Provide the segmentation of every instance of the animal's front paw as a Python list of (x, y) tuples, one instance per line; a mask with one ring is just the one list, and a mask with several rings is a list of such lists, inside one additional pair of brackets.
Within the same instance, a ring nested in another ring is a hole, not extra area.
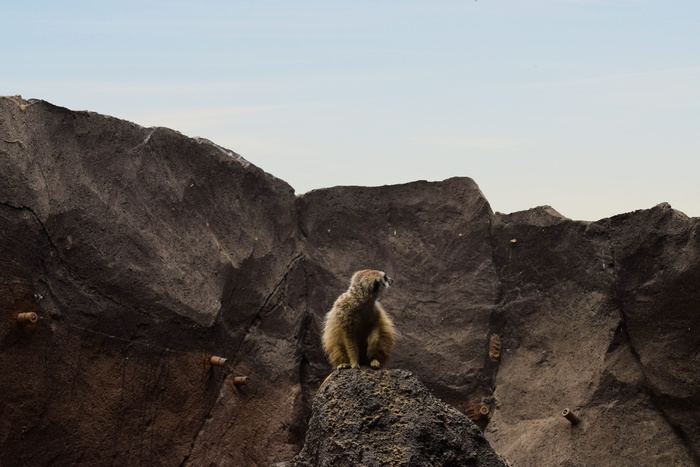
[(381, 365), (379, 361), (376, 359), (375, 359), (370, 362), (370, 367), (376, 370), (377, 369), (379, 369)]
[(346, 363), (341, 363), (343, 364), (340, 364), (335, 368), (339, 370), (344, 369), (350, 368), (350, 364)]

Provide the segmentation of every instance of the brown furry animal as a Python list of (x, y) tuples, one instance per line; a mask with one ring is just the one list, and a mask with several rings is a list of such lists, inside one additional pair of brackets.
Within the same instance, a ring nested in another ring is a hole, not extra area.
[(393, 282), (384, 272), (375, 270), (361, 270), (353, 274), (349, 289), (338, 298), (326, 317), (323, 338), (323, 346), (333, 367), (339, 369), (369, 364), (372, 368), (377, 369), (385, 364), (389, 359), (393, 350), (396, 337), (396, 330), (389, 316), (377, 300), (381, 295)]

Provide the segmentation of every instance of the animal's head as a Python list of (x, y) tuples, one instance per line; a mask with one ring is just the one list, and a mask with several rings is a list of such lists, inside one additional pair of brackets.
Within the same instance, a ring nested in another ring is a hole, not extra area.
[(359, 289), (363, 291), (365, 294), (377, 297), (393, 284), (393, 280), (382, 271), (368, 269), (355, 272), (351, 280), (351, 288)]

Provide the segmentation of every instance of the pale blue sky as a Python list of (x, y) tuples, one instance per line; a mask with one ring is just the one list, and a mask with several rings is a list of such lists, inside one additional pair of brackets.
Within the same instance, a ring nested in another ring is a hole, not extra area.
[(700, 213), (700, 0), (673, 1), (617, 0), (341, 1), (38, 1), (6, 2), (2, 9), (0, 94), (37, 98), (76, 110), (90, 110), (150, 126), (167, 126), (190, 136), (203, 136), (246, 157), (250, 162), (293, 185), (297, 193), (335, 185), (378, 185), (466, 176), (474, 178), (496, 211), (510, 212), (548, 204), (570, 218), (592, 220), (665, 202), (693, 217)]

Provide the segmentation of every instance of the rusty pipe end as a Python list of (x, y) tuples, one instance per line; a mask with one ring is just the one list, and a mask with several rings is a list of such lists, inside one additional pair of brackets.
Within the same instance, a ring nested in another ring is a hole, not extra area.
[(212, 356), (210, 359), (210, 363), (214, 366), (225, 366), (227, 359), (223, 357), (216, 356)]
[(248, 376), (236, 376), (238, 377), (234, 377), (232, 381), (235, 386), (241, 386), (247, 384), (248, 380)]
[(487, 405), (482, 405), (479, 410), (479, 412), (481, 416), (485, 416), (489, 414), (490, 411)]
[(562, 416), (564, 416), (572, 425), (576, 425), (581, 422), (580, 421), (579, 417), (575, 414), (568, 408), (565, 408), (562, 412)]
[(18, 314), (17, 318), (17, 322), (19, 323), (26, 324), (36, 324), (38, 321), (38, 317), (36, 313), (32, 312), (24, 312), (26, 313), (22, 313)]

